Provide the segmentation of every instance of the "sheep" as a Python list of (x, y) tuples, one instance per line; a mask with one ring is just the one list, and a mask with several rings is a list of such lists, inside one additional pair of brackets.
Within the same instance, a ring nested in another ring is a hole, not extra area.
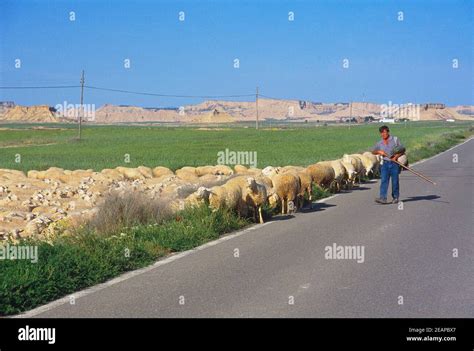
[(59, 179), (60, 177), (65, 175), (63, 169), (55, 167), (52, 167), (45, 171), (38, 171), (32, 170), (28, 171), (27, 176), (28, 174), (28, 178), (43, 180), (51, 178)]
[(262, 206), (267, 202), (267, 190), (265, 185), (257, 182), (254, 177), (238, 176), (231, 179), (221, 186), (217, 186), (210, 189), (209, 202), (210, 206), (214, 209), (225, 207), (238, 210), (239, 215), (246, 216), (249, 208), (253, 208), (254, 212), (255, 220), (263, 224)]
[(271, 179), (271, 178), (268, 177), (263, 175), (264, 174), (259, 174), (254, 177), (257, 182), (265, 186), (267, 193), (269, 193), (273, 187), (273, 183)]
[(356, 175), (356, 171), (354, 167), (351, 162), (346, 162), (342, 159), (338, 160), (340, 161), (346, 172), (347, 176), (346, 180), (345, 178), (346, 184), (348, 189), (352, 189), (352, 188), (354, 184)]
[(124, 179), (131, 180), (137, 180), (137, 179), (141, 180), (145, 179), (145, 177), (138, 169), (134, 168), (123, 167), (119, 166), (119, 167), (114, 168), (126, 178)]
[(280, 173), (280, 169), (282, 168), (278, 167), (268, 166), (263, 169), (261, 173), (265, 176), (272, 178), (275, 175)]
[(197, 182), (198, 180), (198, 176), (194, 167), (183, 167), (183, 168), (176, 170), (175, 173), (177, 177), (183, 180), (191, 182)]
[(330, 161), (330, 163), (333, 168), (335, 172), (335, 176), (337, 192), (341, 190), (342, 186), (348, 179), (348, 174), (341, 160), (332, 160), (334, 161)]
[[(262, 213), (262, 207), (267, 201), (267, 193), (265, 185), (258, 183), (253, 177), (248, 177), (247, 180), (248, 185), (244, 190), (242, 194), (244, 198), (245, 203), (249, 206), (253, 208), (254, 212), (255, 220), (260, 222), (261, 224), (264, 223)], [(257, 212), (258, 213), (258, 220), (257, 218)]]
[(247, 170), (247, 174), (254, 176), (258, 176), (258, 175), (262, 174), (262, 170), (258, 168), (251, 167)]
[(173, 175), (174, 173), (168, 168), (160, 166), (158, 166), (152, 169), (152, 171), (153, 177), (158, 178), (164, 175)]
[(117, 170), (115, 169), (103, 169), (100, 173), (108, 178), (108, 179), (113, 180), (120, 180), (124, 179), (124, 175)]
[[(408, 159), (406, 155), (407, 154), (404, 154), (399, 157), (398, 157), (397, 161), (405, 166), (408, 166)], [(403, 167), (401, 167), (402, 169), (403, 171)]]
[(248, 168), (242, 165), (235, 165), (234, 168), (235, 174), (246, 173), (247, 173), (248, 169)]
[(246, 214), (246, 209), (243, 203), (242, 198), (242, 191), (240, 186), (236, 184), (229, 184), (227, 183), (221, 186), (215, 186), (210, 189), (209, 200), (209, 205), (213, 210), (217, 210), (223, 208), (228, 208), (237, 211), (239, 215)]
[(335, 172), (332, 166), (326, 163), (318, 162), (318, 163), (311, 165), (307, 167), (307, 171), (310, 175), (314, 183), (320, 187), (327, 189), (331, 189), (335, 182)]
[(176, 170), (175, 175), (177, 171), (189, 172), (195, 174), (197, 177), (196, 171), (196, 167), (195, 167), (186, 166)]
[(159, 177), (145, 180), (146, 184), (150, 184), (153, 185), (163, 183), (163, 184), (167, 184), (175, 182), (181, 182), (182, 180), (175, 175), (173, 174), (166, 174), (168, 175), (163, 175)]
[(304, 206), (305, 196), (307, 194), (310, 202), (312, 199), (312, 187), (313, 183), (312, 178), (304, 167), (287, 166), (281, 168), (280, 172), (283, 174), (290, 173), (298, 177), (300, 181), (301, 187), (300, 185), (300, 190), (297, 197), (297, 208), (301, 208)]
[(334, 181), (331, 186), (334, 190), (336, 192), (340, 192), (345, 181), (348, 177), (347, 171), (343, 165), (341, 160), (331, 160), (329, 161), (323, 161), (319, 162), (319, 164), (327, 167), (331, 167), (334, 171)]
[(217, 210), (221, 208), (223, 208), (227, 206), (227, 189), (223, 185), (221, 186), (215, 186), (210, 188), (209, 201), (209, 205), (213, 210)]
[(40, 172), (36, 170), (29, 170), (27, 173), (27, 177), (33, 179), (37, 179), (38, 175)]
[(201, 167), (196, 167), (195, 172), (197, 176), (203, 176), (209, 174), (215, 174), (214, 171), (215, 171), (214, 166), (199, 166)]
[(381, 156), (372, 154), (372, 152), (365, 152), (361, 155), (363, 156), (367, 159), (369, 159), (372, 164), (372, 168), (370, 165), (366, 166), (366, 175), (374, 175), (374, 176), (378, 174), (378, 170), (381, 158)]
[(139, 166), (137, 169), (144, 177), (145, 178), (153, 178), (153, 172), (151, 168), (143, 166)]
[(268, 200), (272, 208), (275, 208), (279, 201), (281, 201), (282, 214), (288, 213), (292, 206), (290, 203), (294, 204), (297, 197), (300, 192), (301, 184), (299, 177), (291, 173), (286, 173), (284, 174), (277, 174), (272, 177), (273, 188), (270, 194), (268, 194)]
[(360, 159), (359, 155), (355, 154), (350, 155), (346, 154), (344, 154), (342, 159), (345, 162), (351, 163), (354, 167), (355, 172), (355, 180), (356, 182), (358, 178), (358, 182), (360, 185), (362, 175), (363, 175), (365, 171), (364, 166), (361, 159)]
[[(198, 183), (201, 184), (202, 184), (215, 183), (221, 181), (226, 176), (210, 174), (206, 174), (202, 176), (201, 175), (198, 179)], [(212, 184), (214, 185), (216, 184)]]
[(204, 203), (209, 205), (209, 197), (211, 193), (210, 189), (203, 187), (199, 187), (197, 191), (189, 195), (184, 201), (186, 206), (199, 206)]
[(279, 172), (281, 173), (285, 173), (289, 171), (294, 171), (298, 172), (306, 170), (304, 169), (306, 168), (299, 166), (293, 166), (289, 165), (291, 166), (286, 166), (279, 168)]
[[(371, 174), (374, 164), (372, 157), (370, 157), (364, 154), (355, 154), (351, 155), (351, 156), (359, 158), (362, 163), (362, 166), (364, 170), (363, 173), (366, 176), (370, 176), (368, 175)], [(376, 155), (371, 155), (374, 156)]]
[(9, 180), (16, 180), (19, 178), (26, 178), (26, 176), (24, 172), (22, 171), (6, 169), (0, 169), (0, 176), (1, 176)]
[[(78, 170), (69, 171), (71, 172), (70, 174), (74, 176), (83, 178), (90, 177), (94, 174), (93, 170), (91, 169), (84, 170), (80, 169), (76, 169)], [(67, 175), (69, 175), (67, 170), (66, 170), (63, 172)]]
[(229, 166), (223, 165), (218, 165), (216, 166), (207, 166), (197, 167), (196, 170), (196, 174), (199, 176), (203, 176), (208, 174), (215, 175), (224, 175), (229, 176), (234, 174), (234, 172)]
[(63, 182), (67, 182), (68, 178), (69, 177), (65, 174), (64, 169), (56, 167), (50, 167), (47, 171), (34, 172), (28, 173), (33, 176), (31, 177), (33, 178), (45, 181), (48, 179), (54, 179), (59, 180)]
[(305, 193), (306, 195), (307, 193), (310, 203), (312, 200), (312, 189), (313, 183), (311, 175), (305, 170), (305, 169), (301, 171), (297, 173), (297, 174), (300, 179), (301, 189), (299, 194), (301, 202), (301, 208), (304, 204)]
[(214, 168), (216, 173), (214, 174), (219, 175), (230, 176), (234, 174), (234, 172), (229, 166), (225, 165), (216, 165)]

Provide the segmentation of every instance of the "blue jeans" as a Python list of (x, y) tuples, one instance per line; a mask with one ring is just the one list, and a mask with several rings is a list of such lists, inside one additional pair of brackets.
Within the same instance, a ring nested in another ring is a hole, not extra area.
[(384, 160), (381, 169), (380, 199), (387, 199), (387, 194), (389, 183), (390, 177), (392, 180), (392, 198), (399, 198), (399, 176), (400, 166), (394, 162), (390, 161)]

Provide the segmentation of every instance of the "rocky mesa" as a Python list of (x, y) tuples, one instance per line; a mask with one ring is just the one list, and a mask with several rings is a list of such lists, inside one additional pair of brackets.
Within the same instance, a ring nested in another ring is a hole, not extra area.
[[(323, 103), (299, 100), (291, 100), (262, 98), (258, 100), (258, 110), (260, 120), (282, 120), (290, 122), (306, 121), (344, 121), (353, 117), (359, 121), (369, 116), (376, 119), (384, 117), (382, 112), (394, 107), (399, 115), (394, 118), (407, 118), (411, 120), (473, 120), (474, 114), (474, 106), (466, 105), (448, 107), (440, 103), (426, 103), (415, 105), (385, 105), (366, 102), (351, 102)], [(150, 108), (127, 105), (116, 105), (106, 104), (94, 111), (87, 111), (89, 115), (84, 119), (85, 123), (109, 124), (124, 123), (156, 122), (187, 123), (229, 123), (251, 121), (255, 120), (256, 114), (256, 101), (234, 101), (208, 100), (198, 104), (181, 106), (174, 108)], [(28, 107), (16, 105), (11, 102), (0, 102), (0, 122), (75, 122), (79, 113), (76, 109), (67, 113), (46, 105), (41, 105)]]

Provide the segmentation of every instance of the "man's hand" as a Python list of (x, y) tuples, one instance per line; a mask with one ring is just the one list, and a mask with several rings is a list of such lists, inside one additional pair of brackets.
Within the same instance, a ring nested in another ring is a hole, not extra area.
[(400, 156), (403, 154), (400, 153), (396, 153), (398, 154), (395, 154), (389, 159), (397, 161)]
[(382, 150), (376, 150), (372, 152), (372, 153), (376, 155), (380, 155), (384, 157), (388, 157), (388, 155)]

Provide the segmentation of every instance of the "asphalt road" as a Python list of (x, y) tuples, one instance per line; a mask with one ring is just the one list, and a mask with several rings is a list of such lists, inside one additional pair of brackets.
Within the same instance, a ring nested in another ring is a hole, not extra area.
[[(403, 210), (396, 205), (378, 205), (373, 201), (378, 192), (378, 182), (364, 184), (357, 190), (342, 194), (313, 205), (313, 209), (297, 214), (293, 218), (283, 217), (200, 249), (167, 263), (150, 268), (113, 284), (102, 285), (77, 296), (74, 305), (56, 303), (34, 311), (26, 316), (47, 317), (474, 317), (473, 155), (474, 144), (472, 140), (414, 167), (436, 181), (438, 185), (434, 186), (406, 172), (401, 174), (401, 195)], [(337, 244), (364, 247), (364, 262), (359, 263), (353, 259), (325, 259), (325, 247)], [(453, 153), (458, 154), (458, 163), (453, 163)]]

